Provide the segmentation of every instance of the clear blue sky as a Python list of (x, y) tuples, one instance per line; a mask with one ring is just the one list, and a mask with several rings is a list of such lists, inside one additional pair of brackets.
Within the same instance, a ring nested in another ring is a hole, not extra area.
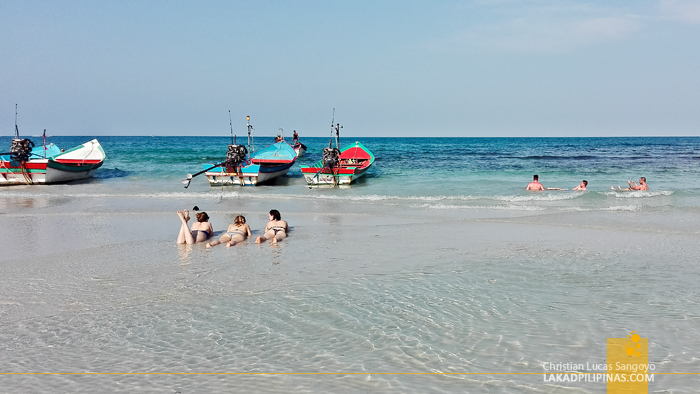
[(700, 0), (646, 0), (572, 1), (563, 0), (389, 1), (122, 1), (0, 1), (0, 136), (13, 134), (15, 102), (19, 104), (19, 127), (24, 135), (38, 135), (45, 127), (50, 135), (228, 135), (228, 109), (232, 111), (235, 133), (245, 133), (245, 115), (249, 115), (258, 135), (274, 135), (281, 126), (289, 136), (294, 128), (305, 136), (328, 136), (332, 107), (347, 136), (569, 136), (700, 135)]

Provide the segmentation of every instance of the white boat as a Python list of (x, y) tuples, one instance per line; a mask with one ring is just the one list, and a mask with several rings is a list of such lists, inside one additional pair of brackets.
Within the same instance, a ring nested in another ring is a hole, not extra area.
[(17, 146), (22, 146), (23, 152), (14, 150), (8, 154), (0, 156), (0, 185), (43, 184), (60, 183), (83, 179), (93, 176), (97, 169), (101, 167), (106, 157), (105, 153), (99, 142), (94, 139), (67, 151), (63, 152), (52, 143), (47, 146), (34, 147), (30, 140), (15, 138), (13, 142), (13, 149)]

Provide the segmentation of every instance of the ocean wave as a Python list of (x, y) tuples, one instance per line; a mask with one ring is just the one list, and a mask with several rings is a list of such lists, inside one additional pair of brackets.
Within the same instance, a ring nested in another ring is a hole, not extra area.
[(626, 205), (624, 206), (615, 206), (595, 208), (573, 207), (560, 207), (559, 209), (563, 211), (585, 212), (600, 211), (621, 211), (634, 212), (642, 210), (642, 206), (636, 205)]
[[(393, 201), (420, 202), (432, 203), (456, 201), (486, 201), (512, 203), (543, 203), (573, 200), (588, 194), (592, 196), (600, 196), (604, 195), (622, 198), (642, 198), (660, 196), (668, 196), (674, 193), (673, 191), (659, 191), (649, 192), (645, 191), (619, 192), (587, 192), (583, 191), (552, 193), (530, 193), (526, 195), (468, 195), (406, 196), (370, 194), (366, 195), (309, 194), (291, 194), (251, 192), (247, 190), (221, 192), (213, 190), (209, 192), (184, 192), (126, 193), (61, 193), (60, 197), (87, 198), (134, 198), (157, 199), (210, 199), (233, 198), (257, 199), (296, 200), (319, 200), (357, 202), (370, 202)], [(3, 193), (3, 197), (56, 197), (60, 194), (17, 191)]]
[(662, 196), (669, 196), (673, 194), (673, 191), (611, 191), (606, 192), (602, 194), (618, 198), (644, 198)]
[(490, 196), (495, 200), (514, 202), (539, 201), (558, 201), (569, 200), (577, 198), (587, 193), (583, 191), (575, 191), (577, 192), (559, 193), (533, 194), (523, 195), (499, 196)]
[(417, 208), (441, 210), (470, 209), (499, 210), (528, 211), (542, 211), (547, 208), (536, 206), (508, 205), (501, 205), (483, 206), (467, 205), (441, 204), (433, 204), (427, 203), (425, 204), (415, 204), (410, 206), (413, 208)]

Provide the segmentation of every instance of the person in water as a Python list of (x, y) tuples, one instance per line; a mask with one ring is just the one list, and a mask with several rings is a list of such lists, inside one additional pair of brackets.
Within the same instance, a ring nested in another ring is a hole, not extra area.
[(571, 190), (575, 191), (586, 191), (588, 182), (586, 180), (582, 180), (582, 182), (576, 187)]
[[(579, 185), (571, 189), (573, 191), (586, 191), (587, 189), (586, 187), (588, 183), (586, 180), (583, 180)], [(549, 187), (545, 189), (548, 190), (565, 191), (569, 189), (559, 188), (549, 188)]]
[(528, 184), (526, 188), (527, 191), (544, 191), (545, 189), (543, 185), (538, 181), (538, 175), (534, 175), (533, 177), (533, 181)]
[[(642, 191), (648, 191), (649, 189), (645, 177), (640, 177), (639, 184), (633, 181), (628, 180), (628, 188), (621, 188), (618, 184), (618, 188), (617, 190), (624, 191), (635, 191), (633, 190)], [(613, 186), (611, 186), (611, 190), (616, 190)]]
[(269, 213), (269, 221), (266, 226), (263, 236), (258, 236), (255, 243), (261, 243), (271, 239), (273, 244), (275, 244), (287, 237), (287, 233), (289, 232), (289, 228), (287, 222), (283, 220), (281, 220), (281, 216), (278, 210), (273, 209)]
[(246, 239), (252, 235), (249, 225), (246, 224), (246, 220), (244, 216), (239, 215), (234, 218), (234, 223), (229, 226), (226, 233), (221, 236), (218, 241), (213, 241), (206, 244), (207, 249), (222, 243), (226, 243), (226, 247), (230, 247)]
[(192, 244), (205, 241), (213, 235), (213, 229), (211, 223), (208, 222), (209, 216), (204, 212), (197, 212), (196, 217), (197, 221), (191, 225), (191, 229), (188, 229), (187, 223), (190, 218), (188, 209), (183, 211), (176, 211), (182, 223), (176, 243), (179, 244)]

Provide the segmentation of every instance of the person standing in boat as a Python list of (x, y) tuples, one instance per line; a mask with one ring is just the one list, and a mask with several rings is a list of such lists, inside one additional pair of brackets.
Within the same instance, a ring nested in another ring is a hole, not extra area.
[(299, 141), (299, 136), (295, 129), (293, 132), (293, 140), (292, 138), (293, 145), (296, 145)]
[(188, 209), (183, 211), (176, 211), (182, 223), (176, 243), (179, 244), (192, 244), (205, 241), (213, 235), (213, 229), (211, 223), (208, 222), (209, 216), (204, 212), (197, 212), (196, 215), (197, 222), (193, 223), (190, 230), (187, 224), (190, 218)]
[(250, 227), (246, 224), (246, 220), (244, 216), (239, 215), (234, 219), (234, 223), (229, 226), (227, 232), (220, 237), (218, 241), (214, 241), (206, 244), (207, 249), (222, 243), (226, 243), (226, 247), (230, 247), (238, 243), (243, 241), (252, 235)]
[(269, 212), (269, 221), (266, 226), (263, 236), (258, 236), (255, 243), (261, 243), (271, 239), (273, 244), (276, 244), (283, 239), (287, 237), (287, 233), (289, 232), (289, 228), (287, 222), (281, 219), (281, 213), (277, 210), (274, 209)]

